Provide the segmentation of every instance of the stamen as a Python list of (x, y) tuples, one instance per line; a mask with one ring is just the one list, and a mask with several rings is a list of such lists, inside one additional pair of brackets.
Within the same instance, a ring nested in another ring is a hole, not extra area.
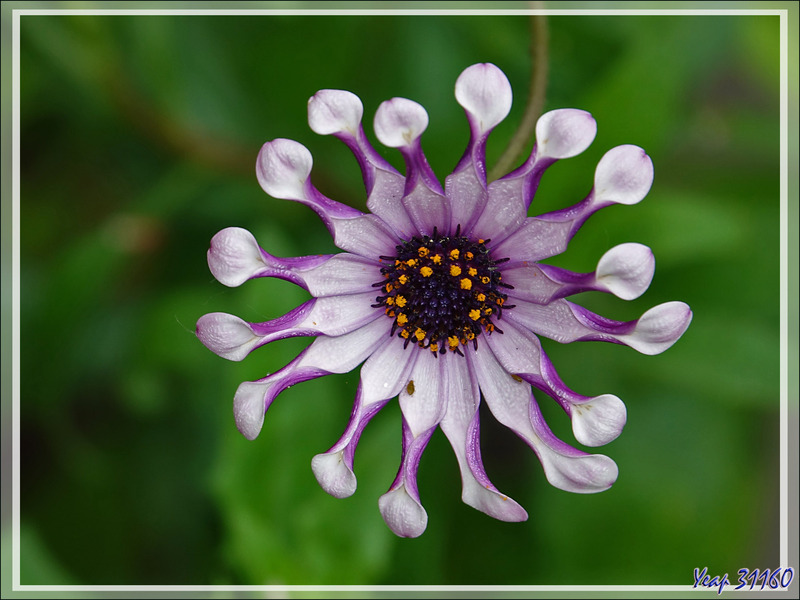
[(459, 225), (453, 236), (441, 236), (435, 228), (432, 236), (414, 237), (396, 246), (397, 256), (381, 257), (384, 265), (380, 270), (384, 280), (373, 286), (381, 289), (382, 295), (377, 297), (375, 307), (384, 307), (386, 315), (393, 320), (391, 335), (398, 335), (405, 340), (404, 348), (412, 341), (419, 347), (430, 350), (435, 356), (451, 351), (463, 356), (460, 346), (471, 344), (477, 349), (478, 337), (481, 333), (502, 332), (493, 321), (501, 318), (502, 308), (514, 308), (504, 305), (507, 297), (500, 289), (508, 286), (502, 283), (502, 275), (496, 267), (507, 259), (493, 260), (483, 240), (475, 241), (461, 235)]

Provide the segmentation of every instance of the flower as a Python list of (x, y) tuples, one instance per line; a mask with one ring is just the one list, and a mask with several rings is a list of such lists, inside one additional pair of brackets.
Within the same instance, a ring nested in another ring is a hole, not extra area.
[(224, 285), (235, 286), (257, 277), (279, 277), (305, 288), (313, 298), (285, 315), (264, 323), (249, 323), (226, 313), (207, 314), (197, 322), (197, 336), (212, 352), (236, 362), (270, 341), (297, 336), (316, 336), (316, 340), (282, 369), (259, 380), (240, 384), (233, 401), (236, 426), (248, 440), (258, 437), (267, 410), (281, 390), (305, 380), (350, 371), (363, 362), (351, 418), (341, 438), (330, 449), (312, 458), (312, 470), (325, 492), (342, 499), (357, 489), (352, 460), (360, 435), (371, 418), (395, 396), (402, 410), (402, 455), (398, 475), (378, 504), (385, 522), (398, 536), (417, 537), (426, 529), (427, 517), (417, 488), (417, 470), (422, 453), (436, 428), (440, 426), (456, 453), (463, 484), (462, 501), (503, 521), (525, 521), (528, 513), (489, 482), (481, 461), (478, 407), (482, 396), (495, 418), (523, 439), (538, 455), (550, 484), (570, 492), (591, 493), (608, 489), (617, 480), (618, 468), (610, 458), (581, 451), (556, 438), (542, 417), (531, 386), (553, 398), (570, 418), (576, 440), (586, 446), (600, 446), (617, 438), (626, 422), (626, 407), (616, 395), (582, 396), (563, 384), (537, 338), (542, 335), (562, 343), (594, 339), (627, 345), (644, 354), (658, 354), (672, 345), (688, 327), (693, 313), (683, 302), (669, 302), (650, 309), (635, 321), (619, 322), (601, 317), (565, 299), (570, 295), (591, 290), (608, 292), (628, 301), (647, 290), (655, 269), (651, 249), (633, 242), (608, 249), (592, 273), (574, 273), (539, 261), (562, 253), (577, 230), (598, 209), (615, 204), (635, 205), (648, 193), (653, 179), (652, 161), (641, 148), (627, 144), (608, 151), (596, 167), (593, 188), (585, 199), (566, 209), (528, 218), (527, 212), (544, 171), (556, 161), (582, 153), (595, 138), (596, 122), (585, 110), (561, 109), (545, 113), (536, 124), (536, 142), (527, 161), (508, 175), (487, 184), (484, 147), (491, 130), (507, 116), (513, 99), (510, 84), (502, 71), (492, 64), (475, 64), (458, 77), (454, 95), (466, 113), (471, 135), (466, 151), (442, 189), (422, 152), (420, 138), (429, 121), (423, 106), (398, 97), (382, 103), (375, 114), (374, 133), (383, 145), (401, 150), (407, 168), (403, 177), (368, 142), (361, 123), (364, 108), (356, 95), (342, 90), (320, 90), (308, 102), (309, 125), (316, 133), (336, 136), (350, 148), (360, 165), (368, 196), (368, 214), (325, 197), (311, 184), (312, 155), (302, 144), (282, 138), (264, 144), (256, 161), (259, 185), (271, 196), (303, 203), (320, 215), (342, 254), (279, 259), (262, 249), (248, 230), (232, 227), (215, 234), (207, 257), (212, 274)]

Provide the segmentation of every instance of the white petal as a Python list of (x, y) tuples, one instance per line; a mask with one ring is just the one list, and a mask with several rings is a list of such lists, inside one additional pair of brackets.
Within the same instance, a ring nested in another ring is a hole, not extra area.
[(376, 347), (388, 340), (392, 321), (387, 318), (378, 318), (364, 326), (350, 333), (335, 337), (319, 337), (310, 345), (303, 355), (297, 367), (309, 367), (318, 368), (331, 373), (343, 373), (351, 371), (373, 353)]
[(399, 397), (400, 407), (412, 433), (415, 438), (438, 424), (443, 416), (446, 403), (442, 393), (442, 378), (440, 361), (430, 351), (408, 348), (409, 351), (418, 351), (418, 356), (410, 376), (410, 383), (401, 390)]
[(308, 119), (310, 128), (317, 134), (326, 135), (344, 132), (349, 132), (355, 135), (361, 122), (363, 114), (363, 106), (359, 98), (351, 92), (342, 90), (321, 90), (308, 100)]
[(248, 440), (254, 440), (260, 432), (265, 418), (265, 397), (272, 383), (245, 382), (240, 385), (235, 394), (233, 407), (235, 422), (238, 429)]
[(481, 390), (492, 413), (500, 423), (510, 428), (529, 444), (539, 457), (549, 482), (560, 489), (578, 493), (592, 493), (605, 490), (616, 480), (617, 472), (615, 463), (606, 456), (586, 454), (568, 445), (554, 436), (547, 427), (535, 402), (529, 385), (515, 379), (502, 368), (490, 351), (481, 346), (477, 352), (468, 351), (468, 356), (478, 375)]
[(313, 163), (313, 158), (308, 149), (296, 141), (285, 139), (277, 139), (263, 145), (257, 159), (256, 169), (257, 177), (262, 189), (270, 195), (278, 199), (301, 200), (306, 198), (305, 184), (309, 177)]
[(221, 283), (230, 287), (237, 287), (266, 267), (258, 244), (253, 235), (247, 230), (236, 227), (229, 227), (219, 232), (212, 238), (210, 248), (207, 254), (209, 268), (216, 279)]
[(382, 103), (376, 112), (374, 124), (375, 133), (380, 142), (388, 147), (398, 148), (411, 145), (426, 130), (428, 123), (428, 115), (424, 108), (416, 102), (403, 98), (395, 98)]
[(470, 464), (467, 454), (467, 446), (473, 447), (479, 445), (478, 408), (480, 393), (476, 379), (470, 372), (465, 358), (449, 353), (438, 359), (450, 362), (445, 368), (445, 383), (444, 394), (447, 399), (447, 410), (440, 426), (450, 442), (457, 458), (462, 479), (462, 499), (466, 504), (502, 521), (513, 522), (525, 521), (528, 516), (525, 510), (516, 502), (496, 489), (488, 479), (480, 461), (480, 456), (477, 446), (472, 455), (475, 463)]
[(455, 87), (455, 96), (459, 104), (472, 116), (482, 132), (492, 129), (506, 117), (511, 109), (512, 99), (512, 88), (505, 74), (495, 65), (487, 63), (469, 66), (457, 79)]
[(605, 455), (593, 454), (578, 456), (570, 456), (558, 452), (542, 443), (537, 449), (537, 453), (543, 466), (548, 482), (555, 487), (573, 493), (594, 493), (606, 490), (615, 482), (618, 476), (618, 468), (615, 462)]
[(300, 322), (293, 324), (293, 328), (314, 330), (322, 334), (330, 336), (339, 336), (349, 332), (371, 320), (379, 318), (382, 312), (370, 306), (375, 302), (375, 291), (365, 293), (322, 297), (317, 299), (312, 308)]
[(241, 361), (259, 344), (262, 338), (254, 333), (249, 324), (236, 316), (225, 313), (211, 313), (203, 316), (198, 320), (196, 328), (196, 335), (207, 348), (221, 357), (234, 361)]
[(557, 159), (562, 159), (576, 156), (585, 150), (595, 138), (597, 127), (595, 120), (588, 112), (575, 109), (558, 109), (546, 113), (539, 118), (536, 127), (536, 149), (537, 157), (547, 157)]
[(619, 298), (630, 300), (638, 297), (647, 290), (653, 278), (655, 267), (655, 259), (651, 250), (646, 246), (636, 243), (625, 243), (617, 246), (605, 253), (598, 263), (595, 275), (597, 282)]
[(604, 445), (612, 441), (618, 437), (626, 422), (626, 408), (623, 402), (616, 396), (610, 394), (606, 394), (594, 398), (584, 403), (572, 404), (571, 411), (572, 426), (575, 437), (581, 444), (593, 447)]
[(371, 289), (372, 284), (382, 280), (380, 268), (376, 263), (355, 255), (345, 253), (341, 253), (334, 256), (320, 265), (302, 273), (302, 278), (312, 296), (316, 297), (349, 294), (356, 294)]
[(652, 161), (642, 148), (632, 145), (623, 145), (609, 150), (601, 159), (596, 168), (595, 175), (594, 195), (595, 201), (631, 205), (638, 203), (647, 195), (652, 184), (654, 174)]
[(328, 493), (337, 498), (343, 498), (351, 496), (355, 492), (357, 485), (357, 481), (353, 471), (344, 463), (342, 450), (331, 454), (318, 454), (312, 458), (312, 470), (321, 487)]
[(397, 396), (404, 387), (408, 387), (408, 383), (415, 360), (420, 353), (416, 347), (403, 348), (404, 340), (396, 335), (391, 338), (387, 337), (364, 364), (361, 370), (362, 394), (362, 401), (365, 407), (373, 403)]
[(406, 490), (405, 486), (402, 485), (396, 489), (388, 492), (379, 498), (379, 509), (386, 523), (395, 534), (402, 537), (417, 537), (423, 533), (427, 525), (427, 516), (426, 512), (420, 503), (410, 496)]
[(692, 319), (692, 313), (688, 305), (682, 302), (674, 301), (661, 304), (646, 311), (638, 321), (634, 331), (630, 334), (618, 337), (622, 342), (642, 353), (649, 355), (659, 354), (673, 345), (687, 329)]

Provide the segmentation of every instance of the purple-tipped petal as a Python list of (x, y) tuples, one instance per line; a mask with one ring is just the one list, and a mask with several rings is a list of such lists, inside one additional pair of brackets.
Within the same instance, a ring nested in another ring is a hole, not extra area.
[(570, 240), (590, 216), (602, 208), (615, 204), (635, 204), (642, 200), (650, 189), (653, 179), (653, 168), (651, 159), (637, 146), (628, 145), (618, 147), (607, 152), (598, 164), (595, 173), (595, 185), (591, 193), (582, 201), (568, 208), (528, 218), (505, 239), (493, 238), (492, 246), (499, 255), (510, 257), (514, 260), (531, 262), (557, 255), (565, 251)]
[(506, 117), (511, 108), (512, 96), (511, 87), (505, 75), (494, 65), (487, 63), (470, 66), (462, 73), (456, 82), (455, 95), (458, 102), (465, 110), (470, 127), (470, 138), (466, 151), (452, 174), (446, 178), (445, 190), (452, 209), (450, 228), (453, 232), (459, 225), (462, 234), (468, 235), (487, 205), (488, 199), (485, 158), (485, 149), (487, 138), (496, 125)]
[(363, 430), (369, 421), (386, 403), (389, 399), (397, 395), (406, 384), (417, 354), (411, 352), (404, 352), (403, 341), (397, 337), (391, 337), (379, 346), (362, 367), (361, 378), (350, 420), (344, 434), (327, 452), (316, 455), (312, 461), (312, 469), (322, 488), (331, 495), (341, 498), (351, 495), (356, 490), (356, 480), (353, 470), (353, 458), (358, 441)]
[(381, 280), (380, 265), (375, 262), (349, 253), (341, 253), (330, 257), (323, 256), (324, 262), (305, 270), (298, 269), (294, 271), (295, 276), (302, 281), (305, 288), (315, 297), (357, 294), (373, 289), (372, 284)]
[(259, 183), (267, 193), (276, 198), (297, 201), (309, 207), (317, 213), (331, 233), (337, 246), (342, 249), (371, 259), (392, 252), (398, 240), (394, 233), (379, 217), (362, 213), (358, 210), (325, 197), (311, 183), (309, 178), (313, 162), (310, 152), (298, 142), (284, 139), (277, 139), (263, 145), (256, 162), (256, 171)]
[(354, 94), (348, 91), (327, 89), (319, 91), (308, 100), (308, 120), (310, 128), (316, 133), (322, 135), (349, 134), (355, 136), (360, 126), (363, 115), (363, 106), (361, 100)]
[(381, 279), (379, 262), (344, 252), (336, 255), (316, 255), (304, 257), (281, 258), (273, 256), (260, 248), (251, 233), (241, 228), (231, 227), (219, 232), (212, 240), (208, 256), (210, 270), (217, 280), (231, 288), (253, 278), (274, 277), (289, 281), (309, 291), (314, 297), (356, 294), (371, 290), (373, 284)]
[(196, 326), (196, 334), (199, 340), (210, 350), (219, 356), (234, 361), (241, 361), (254, 349), (261, 345), (261, 336), (255, 333), (250, 324), (235, 316), (225, 313), (208, 313), (199, 319)]
[(315, 455), (312, 459), (311, 467), (317, 481), (324, 491), (336, 498), (345, 498), (350, 496), (357, 490), (357, 479), (351, 467), (344, 462), (343, 450)]
[(384, 520), (389, 528), (398, 536), (410, 538), (418, 537), (426, 530), (428, 517), (418, 498), (411, 494), (403, 484), (398, 487), (390, 490), (379, 498), (379, 509)]
[(464, 70), (458, 78), (455, 87), (455, 96), (458, 102), (466, 111), (471, 127), (477, 133), (482, 134), (491, 130), (504, 120), (510, 111), (512, 103), (512, 91), (509, 81), (503, 72), (491, 63), (474, 64)]
[[(592, 142), (596, 133), (596, 124), (589, 112), (573, 109), (559, 109), (547, 113), (538, 119), (536, 128), (537, 142), (529, 158), (521, 167), (489, 185), (489, 197), (487, 205), (475, 226), (476, 234), (485, 239), (491, 239), (495, 247), (525, 224), (527, 213), (545, 170), (559, 159), (568, 158), (583, 152)], [(515, 241), (509, 250), (501, 251), (504, 256), (524, 257), (529, 260), (538, 260), (541, 249), (532, 254), (521, 249), (511, 254)], [(553, 246), (553, 242), (539, 242), (533, 241), (538, 249)], [(561, 252), (550, 254), (545, 250), (544, 255), (551, 256)]]
[(417, 472), (421, 456), (435, 429), (435, 426), (417, 436), (414, 436), (404, 417), (403, 422), (403, 449), (400, 469), (389, 491), (379, 498), (379, 509), (387, 525), (395, 534), (401, 537), (417, 537), (423, 533), (427, 525), (427, 515), (420, 501), (417, 485)]
[(655, 259), (651, 250), (646, 246), (636, 243), (623, 243), (611, 249), (603, 255), (598, 263), (595, 273), (596, 284), (622, 299), (627, 300), (635, 299), (645, 292), (651, 283), (655, 269)]
[(648, 310), (636, 321), (636, 325), (632, 332), (619, 338), (621, 342), (644, 354), (653, 355), (658, 354), (668, 349), (681, 337), (688, 327), (692, 318), (692, 312), (686, 303), (676, 301), (661, 304)]
[[(256, 162), (256, 172), (259, 183), (266, 193), (275, 198), (300, 201), (304, 203), (308, 203), (306, 184), (310, 176), (313, 164), (313, 157), (305, 146), (292, 140), (278, 138), (263, 145)], [(349, 213), (355, 210), (343, 205), (343, 210)]]
[(442, 372), (445, 361), (440, 361), (431, 351), (420, 352), (410, 376), (410, 381), (400, 392), (399, 401), (402, 412), (411, 432), (414, 437), (421, 435), (426, 431), (437, 426), (441, 420), (447, 407), (446, 399), (443, 393), (443, 376)]
[(366, 138), (361, 123), (363, 115), (363, 107), (359, 98), (350, 92), (339, 90), (321, 90), (310, 99), (308, 106), (309, 124), (315, 132), (324, 135), (334, 135), (346, 144), (354, 154), (360, 166), (368, 196), (367, 206), (370, 211), (391, 226), (398, 236), (404, 239), (412, 237), (417, 231), (401, 203), (405, 187), (405, 178), (377, 153)]
[(256, 382), (243, 382), (237, 390), (234, 399), (234, 417), (237, 428), (244, 437), (249, 440), (254, 440), (262, 429), (265, 416), (265, 398), (269, 385)]
[(419, 234), (431, 235), (435, 227), (443, 228), (450, 223), (451, 208), (449, 202), (428, 163), (421, 148), (420, 137), (428, 125), (428, 117), (424, 108), (415, 102), (402, 98), (395, 98), (381, 103), (375, 117), (375, 132), (378, 138), (384, 145), (400, 149), (406, 164), (406, 179), (402, 204)]
[(602, 455), (590, 455), (573, 448), (555, 437), (544, 422), (529, 385), (521, 380), (514, 379), (497, 361), (491, 351), (482, 346), (476, 351), (468, 351), (467, 355), (477, 374), (482, 392), (492, 413), (498, 421), (512, 430), (532, 448), (541, 461), (548, 481), (554, 486), (567, 491), (581, 493), (592, 493), (606, 490), (617, 478), (616, 466), (612, 460)]
[(329, 374), (349, 372), (371, 355), (389, 332), (390, 324), (387, 319), (378, 319), (352, 332), (338, 337), (320, 336), (307, 348), (284, 368), (258, 381), (241, 383), (234, 398), (234, 411), (237, 427), (247, 439), (255, 439), (260, 431), (263, 421), (263, 415), (280, 392), (297, 383)]
[(632, 205), (641, 201), (648, 193), (652, 184), (654, 175), (652, 161), (645, 151), (635, 145), (624, 145), (612, 149), (603, 156), (596, 168), (594, 192), (595, 202), (605, 204), (619, 204)]
[(462, 480), (462, 500), (468, 505), (497, 519), (510, 522), (525, 521), (528, 517), (526, 511), (512, 499), (499, 491), (491, 482), (486, 474), (482, 463), (480, 451), (479, 412), (480, 393), (476, 377), (462, 357), (450, 353), (438, 359), (447, 362), (444, 368), (444, 395), (447, 399), (447, 412), (439, 425), (451, 444), (458, 462)]
[(254, 237), (249, 231), (236, 227), (229, 227), (217, 233), (212, 239), (207, 255), (209, 268), (216, 279), (228, 287), (235, 287), (269, 269), (262, 255), (262, 251)]
[(530, 403), (530, 419), (535, 435), (541, 442), (537, 452), (549, 483), (555, 487), (572, 493), (597, 493), (609, 489), (618, 478), (618, 467), (612, 459), (604, 455), (585, 453), (570, 446), (554, 436), (542, 417), (539, 407), (535, 401)]
[(586, 446), (597, 446), (606, 444), (619, 436), (626, 422), (626, 409), (621, 400), (615, 396), (608, 394), (595, 397), (589, 397), (578, 394), (565, 385), (558, 375), (534, 334), (506, 320), (503, 324), (504, 335), (487, 336), (487, 343), (496, 359), (506, 371), (521, 378), (547, 394), (557, 402), (572, 419), (573, 431), (578, 441)]
[(213, 313), (205, 315), (198, 320), (196, 334), (202, 343), (213, 352), (229, 360), (240, 361), (254, 349), (276, 340), (292, 337), (316, 335), (339, 336), (350, 332), (379, 317), (382, 313), (371, 307), (374, 302), (374, 291), (359, 294), (331, 296), (313, 299), (277, 319), (262, 323), (248, 323), (237, 317), (223, 313)]
[(653, 255), (649, 248), (640, 244), (629, 243), (616, 246), (603, 255), (598, 264), (596, 271), (592, 273), (576, 273), (556, 266), (526, 262), (513, 263), (503, 271), (503, 281), (514, 288), (508, 293), (511, 298), (542, 304), (549, 304), (555, 300), (586, 291), (599, 291), (608, 292), (626, 300), (637, 298), (648, 288), (654, 274), (655, 262)]
[(374, 130), (379, 141), (387, 147), (400, 148), (411, 146), (420, 137), (427, 127), (429, 121), (427, 113), (423, 107), (414, 101), (403, 98), (394, 98), (382, 103), (377, 110), (374, 121)]
[(604, 445), (617, 438), (626, 424), (627, 414), (625, 404), (616, 396), (609, 393), (590, 399), (586, 402), (573, 404), (571, 417), (573, 432), (577, 441), (586, 446), (595, 447)]
[(586, 150), (595, 138), (597, 130), (597, 124), (591, 114), (583, 110), (571, 109), (557, 109), (544, 114), (538, 119), (536, 127), (536, 156), (542, 158), (563, 159), (576, 156)]
[(517, 303), (513, 311), (508, 311), (509, 319), (536, 333), (566, 344), (575, 341), (606, 341), (627, 345), (644, 354), (653, 355), (665, 351), (679, 339), (691, 322), (692, 314), (688, 306), (681, 302), (670, 302), (659, 305), (647, 311), (637, 320), (625, 322), (616, 321), (602, 317), (586, 309), (565, 300), (558, 300), (548, 305), (543, 306), (515, 299)]

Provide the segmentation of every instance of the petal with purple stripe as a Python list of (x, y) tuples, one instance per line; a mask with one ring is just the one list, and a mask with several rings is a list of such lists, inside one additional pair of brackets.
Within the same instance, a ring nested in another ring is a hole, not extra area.
[(407, 381), (416, 356), (416, 352), (406, 352), (403, 348), (403, 341), (397, 337), (386, 338), (384, 344), (377, 348), (363, 366), (361, 372), (361, 379), (349, 422), (342, 437), (326, 452), (315, 456), (312, 460), (312, 469), (320, 485), (331, 495), (341, 498), (351, 495), (356, 490), (356, 480), (353, 470), (354, 453), (361, 434), (369, 421), (389, 400), (398, 394)]
[(470, 506), (500, 520), (513, 522), (524, 521), (528, 516), (525, 510), (512, 499), (498, 491), (486, 474), (481, 460), (480, 445), (479, 412), (480, 392), (475, 374), (469, 369), (466, 360), (462, 357), (450, 353), (438, 358), (449, 363), (444, 366), (444, 395), (447, 399), (447, 412), (439, 425), (452, 446), (458, 462), (462, 480), (462, 500)]
[(284, 368), (258, 381), (241, 383), (234, 397), (234, 414), (237, 427), (246, 438), (251, 440), (257, 437), (263, 424), (264, 414), (279, 393), (295, 384), (332, 373), (342, 373), (349, 372), (370, 356), (388, 335), (390, 327), (389, 319), (378, 319), (348, 334), (336, 337), (319, 337), (307, 348)]
[(391, 229), (378, 216), (362, 213), (355, 209), (325, 197), (311, 183), (309, 178), (313, 162), (310, 152), (298, 142), (284, 139), (277, 139), (263, 145), (256, 162), (256, 173), (261, 187), (270, 195), (276, 198), (297, 201), (309, 207), (319, 215), (329, 230), (338, 248), (369, 258), (386, 254), (392, 251), (399, 240)]

